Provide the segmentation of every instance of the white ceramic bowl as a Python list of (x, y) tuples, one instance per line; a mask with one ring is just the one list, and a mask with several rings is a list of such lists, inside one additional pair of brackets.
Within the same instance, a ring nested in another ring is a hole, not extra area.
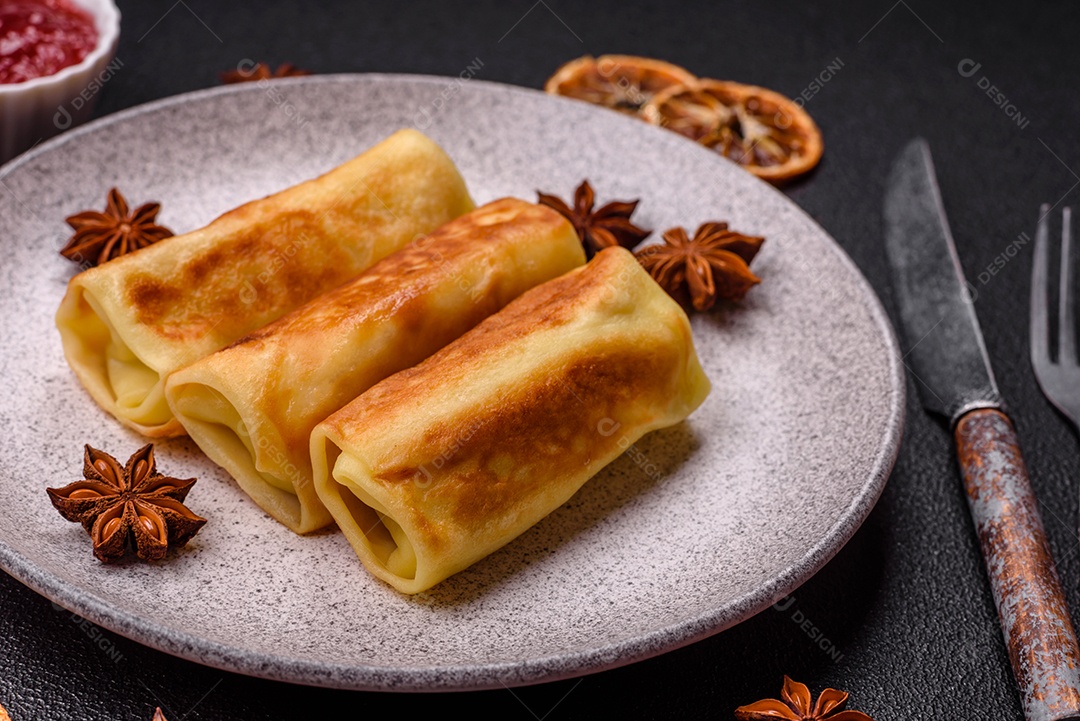
[(80, 62), (51, 75), (13, 84), (0, 84), (0, 162), (4, 162), (41, 141), (89, 119), (102, 87), (122, 65), (114, 58), (120, 31), (120, 13), (113, 0), (72, 0), (75, 4), (87, 10), (94, 19), (99, 38), (96, 47)]

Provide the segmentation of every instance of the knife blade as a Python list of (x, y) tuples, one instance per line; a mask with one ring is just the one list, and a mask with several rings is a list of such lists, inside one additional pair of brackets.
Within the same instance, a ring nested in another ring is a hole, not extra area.
[(969, 509), (974, 521), (1010, 659), (1028, 721), (1064, 721), (1080, 718), (1080, 651), (1012, 422), (1007, 417), (995, 379), (943, 206), (929, 149), (924, 139), (914, 139), (898, 155), (888, 179), (884, 206), (886, 254), (893, 274), (895, 296), (909, 349), (905, 358), (925, 409), (946, 419), (953, 431)]
[(916, 377), (916, 386), (924, 407), (947, 418), (954, 424), (965, 411), (981, 407), (1002, 408), (1002, 402), (989, 362), (984, 343), (945, 214), (928, 146), (923, 140), (916, 140), (906, 146), (896, 160), (888, 181), (884, 209), (886, 228), (886, 248), (893, 271), (895, 294), (906, 335), (911, 343), (909, 355)]

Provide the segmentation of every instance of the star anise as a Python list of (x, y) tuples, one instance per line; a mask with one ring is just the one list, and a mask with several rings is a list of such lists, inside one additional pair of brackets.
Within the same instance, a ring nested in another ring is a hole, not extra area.
[(160, 207), (159, 203), (145, 203), (130, 214), (128, 204), (123, 196), (115, 187), (109, 191), (105, 212), (86, 211), (67, 217), (66, 221), (76, 232), (60, 252), (64, 257), (89, 266), (97, 265), (172, 236), (172, 231), (155, 223)]
[(297, 68), (290, 63), (282, 63), (277, 69), (272, 71), (269, 65), (260, 61), (252, 66), (244, 69), (238, 66), (235, 70), (227, 71), (220, 74), (222, 84), (231, 84), (287, 77), (306, 76), (312, 74), (308, 71)]
[(558, 197), (537, 191), (539, 203), (551, 207), (570, 220), (584, 246), (587, 259), (602, 249), (619, 245), (628, 249), (633, 249), (652, 232), (635, 225), (629, 220), (640, 200), (611, 202), (594, 211), (595, 197), (594, 190), (586, 179), (575, 189), (573, 209)]
[(635, 254), (640, 263), (669, 294), (685, 306), (688, 298), (697, 311), (709, 311), (719, 299), (740, 301), (752, 286), (761, 280), (750, 271), (749, 264), (756, 255), (764, 241), (762, 237), (747, 236), (729, 229), (726, 222), (706, 222), (699, 227), (692, 240), (681, 226), (663, 232), (664, 244), (648, 246)]
[(83, 478), (59, 489), (47, 488), (51, 501), (65, 519), (82, 524), (92, 538), (94, 556), (104, 562), (120, 559), (133, 544), (139, 558), (146, 560), (158, 560), (164, 557), (169, 547), (183, 547), (207, 521), (189, 510), (182, 502), (197, 479), (180, 480), (159, 474), (156, 469), (152, 444), (148, 444), (134, 453), (123, 467), (108, 453), (85, 446)]
[(849, 693), (830, 688), (825, 689), (814, 704), (807, 685), (796, 682), (785, 676), (780, 699), (766, 699), (735, 709), (735, 716), (738, 721), (874, 721), (871, 717), (859, 711), (844, 710)]

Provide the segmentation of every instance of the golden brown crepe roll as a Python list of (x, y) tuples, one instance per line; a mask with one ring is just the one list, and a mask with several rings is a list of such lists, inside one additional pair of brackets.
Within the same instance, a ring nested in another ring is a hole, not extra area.
[(686, 314), (622, 247), (603, 250), (586, 266), (533, 289), (419, 365), (385, 379), (315, 427), (311, 440), (315, 488), (369, 571), (404, 593), (421, 592), (509, 542), (563, 503), (594, 474), (645, 433), (681, 421), (702, 403), (711, 387), (697, 359)]
[(333, 522), (312, 487), (309, 440), (313, 426), (377, 382), (420, 361), (459, 336), (527, 290), (585, 263), (580, 241), (567, 219), (549, 208), (514, 199), (502, 199), (486, 205), (451, 222), (378, 263), (349, 283), (316, 299), (235, 344), (172, 374), (166, 384), (166, 397), (175, 414), (203, 452), (228, 471), (260, 506), (295, 532), (309, 532)]
[(399, 131), (356, 158), (322, 176), (228, 212), (202, 229), (171, 238), (72, 277), (56, 318), (67, 360), (92, 397), (124, 424), (144, 434), (157, 437), (184, 433), (164, 399), (164, 379), (171, 373), (223, 347), (349, 279), (412, 240), (474, 208), (463, 180), (452, 161), (435, 143), (417, 131)]

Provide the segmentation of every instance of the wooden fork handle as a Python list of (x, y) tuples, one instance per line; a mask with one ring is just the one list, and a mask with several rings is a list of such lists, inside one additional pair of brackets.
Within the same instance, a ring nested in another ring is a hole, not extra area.
[(989, 408), (970, 411), (958, 421), (955, 434), (968, 503), (978, 535), (1015, 678), (1020, 690), (1027, 721), (1061, 721), (1080, 718), (1080, 650), (1025, 466), (1012, 423), (1001, 411)]

